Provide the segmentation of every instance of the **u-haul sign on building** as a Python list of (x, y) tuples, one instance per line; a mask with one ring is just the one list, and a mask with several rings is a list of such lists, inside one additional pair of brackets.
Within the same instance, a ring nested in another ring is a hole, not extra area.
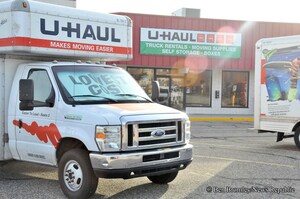
[(16, 6), (15, 1), (8, 1), (0, 10), (0, 52), (23, 53), (58, 55), (74, 57), (94, 57), (101, 58), (105, 60), (128, 60), (132, 58), (132, 22), (128, 17), (109, 14), (105, 14), (51, 5), (52, 4), (37, 4), (33, 1), (24, 1), (22, 7)]

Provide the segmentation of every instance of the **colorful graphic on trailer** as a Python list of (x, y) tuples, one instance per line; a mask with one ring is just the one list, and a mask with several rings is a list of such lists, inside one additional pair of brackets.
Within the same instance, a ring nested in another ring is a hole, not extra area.
[(261, 77), (262, 91), (261, 100), (267, 102), (267, 115), (288, 115), (292, 116), (297, 109), (292, 107), (297, 103), (300, 103), (300, 79), (299, 81), (300, 73), (299, 67), (300, 65), (300, 51), (298, 46), (292, 46), (292, 47), (277, 49), (264, 49), (263, 54), (265, 58), (262, 62), (262, 79)]
[(141, 28), (141, 32), (140, 51), (141, 54), (153, 54), (157, 55), (178, 56), (202, 56), (220, 58), (240, 58), (241, 52), (241, 33), (210, 32), (185, 30), (163, 29), (145, 28)]

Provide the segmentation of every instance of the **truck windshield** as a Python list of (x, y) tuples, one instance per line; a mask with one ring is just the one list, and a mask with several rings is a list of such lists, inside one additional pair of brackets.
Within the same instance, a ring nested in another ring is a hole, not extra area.
[(152, 102), (145, 92), (131, 76), (127, 72), (122, 69), (116, 67), (98, 66), (57, 66), (53, 67), (53, 71), (57, 82), (63, 97), (66, 103), (71, 104), (96, 104), (119, 103)]

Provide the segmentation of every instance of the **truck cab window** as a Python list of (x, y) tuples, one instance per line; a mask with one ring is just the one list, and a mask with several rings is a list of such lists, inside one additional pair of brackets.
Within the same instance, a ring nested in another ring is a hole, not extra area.
[(46, 70), (40, 70), (34, 69), (29, 72), (28, 79), (29, 79), (33, 80), (34, 84), (34, 102), (36, 106), (48, 106), (53, 107), (54, 103), (54, 91), (49, 77)]

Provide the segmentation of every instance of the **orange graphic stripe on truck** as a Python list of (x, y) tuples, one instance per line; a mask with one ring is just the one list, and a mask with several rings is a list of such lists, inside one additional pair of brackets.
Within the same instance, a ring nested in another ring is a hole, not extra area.
[(0, 38), (0, 47), (22, 46), (27, 47), (34, 47), (49, 48), (65, 50), (73, 50), (90, 52), (101, 53), (123, 54), (125, 55), (128, 54), (132, 54), (132, 48), (117, 46), (100, 45), (96, 44), (82, 43), (65, 41), (53, 40), (40, 39), (27, 37), (12, 37), (8, 38)]
[[(48, 126), (39, 126), (35, 121), (30, 124), (32, 125), (25, 124), (27, 123), (22, 122), (21, 128), (22, 128), (32, 135), (37, 137), (39, 140), (45, 142), (43, 143), (48, 143), (49, 140), (56, 149), (58, 147), (58, 143), (61, 139), (61, 135), (56, 125), (52, 123)], [(20, 126), (20, 122), (18, 120), (14, 120), (13, 123), (14, 125), (19, 127)]]

